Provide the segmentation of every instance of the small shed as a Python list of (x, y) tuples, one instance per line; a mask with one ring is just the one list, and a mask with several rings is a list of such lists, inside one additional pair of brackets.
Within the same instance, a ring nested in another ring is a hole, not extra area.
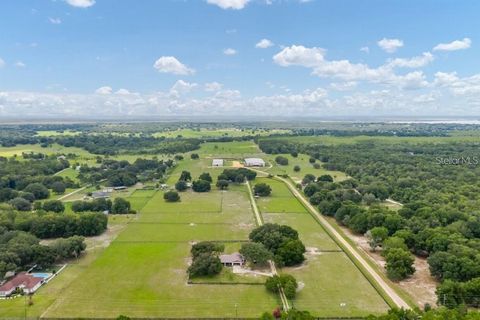
[(222, 159), (213, 159), (212, 162), (212, 166), (215, 167), (223, 167), (224, 163), (224, 160)]

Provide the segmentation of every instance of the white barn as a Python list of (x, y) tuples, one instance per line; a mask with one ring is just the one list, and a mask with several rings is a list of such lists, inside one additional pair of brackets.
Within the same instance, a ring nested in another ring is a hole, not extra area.
[(265, 162), (263, 159), (259, 158), (246, 158), (244, 159), (245, 163), (245, 166), (250, 167), (263, 167), (265, 166)]
[(213, 167), (223, 167), (224, 163), (224, 160), (222, 159), (213, 159), (212, 164)]

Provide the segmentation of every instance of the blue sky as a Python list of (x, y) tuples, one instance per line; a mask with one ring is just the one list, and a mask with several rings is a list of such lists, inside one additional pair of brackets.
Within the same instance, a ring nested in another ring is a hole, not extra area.
[(11, 117), (20, 114), (33, 117), (49, 115), (54, 117), (195, 115), (199, 114), (288, 116), (301, 114), (321, 117), (335, 115), (408, 115), (415, 116), (444, 115), (478, 115), (480, 110), (479, 30), (480, 1), (432, 1), (288, 0), (136, 0), (25, 0), (19, 1), (5, 0), (0, 5), (0, 116)]

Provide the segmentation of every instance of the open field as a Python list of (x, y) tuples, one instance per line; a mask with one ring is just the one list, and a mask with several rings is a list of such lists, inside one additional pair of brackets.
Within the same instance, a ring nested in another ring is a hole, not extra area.
[(48, 155), (53, 154), (68, 154), (70, 153), (75, 154), (81, 158), (93, 158), (96, 156), (83, 149), (75, 147), (66, 147), (56, 144), (50, 146), (45, 148), (41, 147), (38, 143), (33, 145), (18, 145), (14, 147), (0, 147), (0, 156), (7, 157), (17, 156), (20, 157), (24, 153), (28, 153), (32, 152), (37, 153), (43, 153)]
[[(237, 186), (225, 192), (216, 191), (200, 194), (189, 191), (181, 194), (182, 201), (178, 203), (166, 203), (163, 199), (163, 192), (158, 192), (147, 202), (137, 220), (130, 223), (126, 229), (85, 273), (66, 290), (64, 295), (53, 304), (46, 313), (47, 318), (71, 314), (84, 317), (110, 317), (122, 314), (139, 317), (146, 316), (185, 317), (234, 316), (236, 303), (238, 315), (245, 317), (256, 317), (264, 311), (273, 309), (279, 302), (277, 296), (267, 293), (263, 286), (255, 285), (188, 285), (186, 271), (188, 266), (191, 241), (207, 240), (224, 241), (246, 240), (249, 232), (255, 225), (245, 186)], [(132, 196), (136, 196), (137, 190)]]
[(307, 212), (303, 205), (294, 198), (293, 195), (285, 185), (281, 182), (273, 179), (267, 178), (257, 178), (253, 184), (261, 183), (265, 183), (269, 185), (272, 189), (272, 194), (268, 197), (261, 197), (257, 199), (257, 203), (261, 212), (264, 213), (305, 213), (306, 215)]
[[(284, 166), (282, 165), (278, 165), (275, 161), (275, 157), (279, 155), (267, 155), (266, 159), (273, 166), (271, 168), (264, 170), (274, 175), (282, 174), (288, 174), (293, 180), (297, 182), (301, 181), (306, 174), (312, 174), (316, 177), (327, 174), (332, 176), (335, 181), (340, 181), (344, 180), (348, 178), (344, 172), (338, 171), (332, 171), (321, 168), (317, 169), (313, 167), (313, 164), (309, 163), (309, 156), (304, 154), (299, 154), (298, 157), (294, 157), (289, 154), (282, 154), (280, 155), (286, 157), (289, 161), (288, 165)], [(295, 172), (294, 168), (297, 164), (301, 169), (299, 172)], [(322, 163), (319, 160), (315, 161), (320, 164)]]
[(293, 275), (304, 287), (298, 292), (297, 296), (294, 300), (295, 307), (301, 310), (310, 310), (313, 315), (325, 317), (352, 316), (365, 316), (369, 314), (381, 313), (386, 311), (390, 308), (363, 275), (343, 252), (328, 252), (317, 254), (307, 254), (307, 260), (304, 266), (297, 268), (285, 268), (285, 272)]
[(63, 177), (67, 177), (71, 179), (72, 181), (77, 182), (78, 182), (78, 171), (72, 168), (67, 168), (56, 174), (57, 175)]
[(232, 137), (255, 136), (255, 135), (266, 136), (274, 134), (283, 134), (291, 132), (291, 130), (276, 129), (266, 130), (253, 130), (245, 129), (243, 130), (235, 128), (213, 129), (202, 128), (197, 130), (191, 129), (182, 129), (160, 132), (154, 133), (153, 136), (156, 137), (174, 138), (178, 137), (189, 138), (209, 138)]
[(251, 141), (241, 141), (237, 142), (226, 142), (228, 143), (211, 142), (202, 144), (200, 150), (197, 152), (205, 156), (210, 157), (216, 156), (224, 158), (230, 158), (232, 157), (237, 158), (241, 158), (246, 156), (250, 156), (262, 154), (257, 145)]
[(443, 137), (408, 137), (386, 136), (366, 136), (362, 135), (343, 137), (322, 135), (318, 136), (306, 136), (284, 137), (280, 137), (279, 139), (287, 141), (316, 144), (330, 145), (343, 144), (353, 144), (361, 142), (380, 142), (392, 144), (399, 143), (411, 143), (415, 144), (432, 143), (436, 144), (441, 143), (464, 142), (478, 142), (478, 136), (472, 135), (459, 135)]

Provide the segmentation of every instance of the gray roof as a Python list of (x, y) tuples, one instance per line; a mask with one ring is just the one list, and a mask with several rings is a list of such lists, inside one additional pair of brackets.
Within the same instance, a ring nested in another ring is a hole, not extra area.
[(92, 192), (92, 197), (96, 198), (109, 197), (110, 195), (110, 193), (109, 192), (99, 191), (94, 191), (96, 192)]
[(237, 252), (238, 253), (228, 254), (224, 254), (219, 256), (221, 263), (242, 263), (244, 262), (244, 258), (241, 254)]
[(246, 165), (257, 166), (263, 166), (265, 165), (265, 161), (263, 159), (259, 158), (245, 158), (245, 161)]

